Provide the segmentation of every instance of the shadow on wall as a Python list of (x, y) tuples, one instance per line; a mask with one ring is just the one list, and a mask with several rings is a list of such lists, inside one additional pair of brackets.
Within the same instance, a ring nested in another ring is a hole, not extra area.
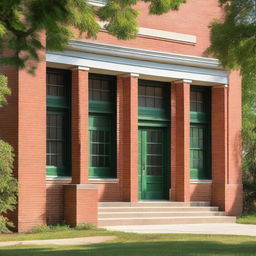
[(191, 201), (211, 201), (211, 188), (212, 184), (210, 183), (194, 183), (190, 184), (190, 189)]

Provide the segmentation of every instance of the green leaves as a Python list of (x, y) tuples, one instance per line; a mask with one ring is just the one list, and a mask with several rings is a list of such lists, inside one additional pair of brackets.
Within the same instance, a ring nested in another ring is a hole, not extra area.
[(220, 0), (220, 2), (225, 9), (226, 15), (224, 21), (216, 20), (211, 24), (211, 45), (208, 51), (220, 60), (223, 66), (230, 69), (240, 69), (243, 79), (242, 89), (243, 97), (243, 169), (244, 197), (244, 208), (246, 212), (255, 212), (255, 206), (256, 200), (255, 196), (256, 186), (256, 17), (255, 0)]
[(101, 20), (109, 22), (105, 27), (106, 30), (111, 34), (115, 36), (119, 39), (128, 39), (136, 37), (137, 31), (137, 21), (138, 11), (134, 10), (131, 5), (137, 1), (125, 1), (123, 0), (119, 2), (118, 0), (111, 0), (109, 1), (108, 1), (107, 5), (100, 10), (99, 10), (98, 14)]
[[(36, 67), (30, 63), (37, 63), (40, 59), (40, 50), (46, 48), (50, 50), (64, 50), (68, 45), (69, 38), (75, 37), (77, 30), (81, 37), (90, 38), (95, 38), (100, 29), (99, 20), (106, 21), (105, 29), (111, 34), (119, 39), (125, 40), (136, 37), (137, 31), (137, 18), (139, 14), (135, 7), (138, 0), (109, 0), (106, 6), (102, 8), (96, 8), (88, 4), (86, 0), (0, 0), (0, 49), (7, 48), (13, 50), (14, 55), (0, 58), (0, 64), (7, 64), (15, 65), (19, 68), (28, 68), (31, 72)], [(176, 10), (186, 0), (142, 0), (149, 3), (149, 13), (159, 15), (172, 10)], [(44, 30), (46, 33), (46, 45), (41, 44), (40, 35)]]
[(207, 51), (212, 54), (219, 59), (224, 67), (233, 68), (239, 68), (241, 67), (245, 70), (255, 70), (256, 66), (256, 23), (248, 22), (254, 7), (254, 0), (234, 0), (232, 1), (222, 1), (224, 4), (228, 2), (230, 4), (225, 6), (226, 14), (224, 22), (217, 20), (213, 21), (211, 25), (211, 46)]
[(186, 0), (144, 0), (144, 2), (150, 2), (150, 6), (149, 9), (151, 14), (161, 15), (162, 14), (167, 12), (171, 10), (177, 10), (180, 5), (181, 4), (186, 2)]
[(7, 81), (8, 81), (6, 76), (0, 74), (0, 106), (3, 106), (7, 104), (6, 96), (11, 94), (11, 92), (7, 85)]
[(11, 146), (7, 143), (1, 140), (0, 141), (0, 233), (7, 233), (9, 232), (8, 227), (12, 226), (12, 224), (8, 219), (7, 217), (3, 216), (3, 214), (6, 214), (9, 210), (11, 211), (15, 209), (15, 206), (17, 202), (17, 196), (16, 198), (17, 190), (17, 182), (15, 178), (13, 176), (12, 172), (14, 157), (13, 150)]

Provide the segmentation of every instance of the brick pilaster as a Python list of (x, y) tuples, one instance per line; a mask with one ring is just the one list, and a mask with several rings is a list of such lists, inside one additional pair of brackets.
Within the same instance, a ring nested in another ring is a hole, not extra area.
[(229, 165), (227, 180), (228, 183), (226, 187), (226, 211), (228, 215), (233, 215), (237, 216), (241, 215), (243, 208), (243, 196), (242, 173), (242, 140), (241, 136), (242, 124), (242, 98), (241, 77), (238, 71), (232, 71), (229, 75), (228, 107), (228, 125), (229, 129), (228, 134), (228, 167)]
[(136, 202), (138, 199), (138, 76), (133, 74), (126, 77), (118, 77), (118, 88), (123, 87), (123, 95), (122, 110), (120, 109), (119, 117), (122, 124), (120, 124), (119, 139), (123, 138), (122, 139), (123, 143), (122, 144), (122, 160), (123, 171), (122, 175), (123, 193), (123, 200), (126, 201)]
[(225, 185), (227, 182), (228, 162), (227, 164), (228, 155), (227, 152), (228, 152), (227, 145), (228, 139), (227, 110), (227, 94), (228, 88), (212, 88), (212, 204), (220, 207), (221, 210), (225, 210)]
[(212, 203), (220, 207), (220, 209), (225, 211), (229, 215), (234, 215), (239, 216), (242, 212), (242, 193), (243, 188), (242, 183), (242, 172), (241, 161), (242, 157), (241, 134), (241, 79), (238, 72), (231, 72), (229, 82), (230, 83), (228, 87), (216, 88), (218, 87), (212, 89)]
[(65, 185), (64, 201), (65, 205), (64, 212), (64, 218), (67, 224), (71, 226), (75, 226), (82, 223), (89, 223), (97, 225), (98, 219), (98, 200), (97, 202), (98, 194), (98, 190), (97, 185), (89, 184), (71, 184), (69, 185)]
[(176, 97), (171, 99), (173, 100), (172, 104), (175, 102), (176, 106), (176, 114), (174, 111), (172, 115), (176, 117), (176, 128), (174, 125), (172, 128), (172, 140), (177, 140), (175, 141), (176, 151), (175, 149), (176, 156), (172, 155), (175, 159), (170, 160), (175, 162), (171, 166), (174, 170), (175, 178), (175, 200), (178, 201), (186, 202), (190, 201), (190, 81), (185, 80), (176, 82), (171, 86), (175, 87), (172, 90), (173, 94), (175, 90)]
[(72, 133), (72, 184), (83, 184), (87, 183), (88, 179), (88, 100), (88, 68), (84, 67), (78, 67), (72, 70)]

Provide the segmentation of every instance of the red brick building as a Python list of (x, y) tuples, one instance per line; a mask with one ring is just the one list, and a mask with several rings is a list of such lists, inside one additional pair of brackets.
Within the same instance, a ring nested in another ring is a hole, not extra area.
[[(241, 156), (241, 80), (238, 72), (228, 72), (220, 66), (218, 60), (205, 56), (205, 51), (209, 45), (209, 24), (215, 18), (220, 18), (223, 14), (217, 0), (190, 0), (177, 11), (160, 16), (152, 16), (148, 14), (147, 4), (141, 2), (136, 6), (141, 13), (139, 20), (139, 32), (137, 38), (129, 41), (119, 41), (111, 36), (104, 30), (100, 32), (97, 40), (74, 39), (70, 40), (69, 48), (62, 52), (43, 52), (44, 59), (39, 65), (34, 77), (22, 70), (7, 67), (2, 70), (8, 77), (12, 95), (8, 100), (8, 106), (0, 109), (0, 136), (14, 147), (16, 156), (15, 171), (19, 181), (19, 193), (17, 210), (12, 216), (20, 232), (39, 224), (66, 222), (73, 225), (82, 222), (97, 223), (97, 202), (136, 202), (142, 200), (166, 200), (182, 202), (203, 201), (218, 207), (228, 215), (240, 215), (242, 208)], [(92, 4), (104, 4), (104, 1), (94, 0)]]

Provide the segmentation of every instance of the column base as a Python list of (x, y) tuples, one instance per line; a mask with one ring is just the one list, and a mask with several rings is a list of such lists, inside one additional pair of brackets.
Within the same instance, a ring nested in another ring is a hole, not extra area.
[(64, 191), (64, 216), (65, 222), (69, 225), (74, 227), (81, 223), (89, 223), (97, 225), (98, 219), (98, 189), (97, 185), (85, 184), (70, 184), (65, 186)]

